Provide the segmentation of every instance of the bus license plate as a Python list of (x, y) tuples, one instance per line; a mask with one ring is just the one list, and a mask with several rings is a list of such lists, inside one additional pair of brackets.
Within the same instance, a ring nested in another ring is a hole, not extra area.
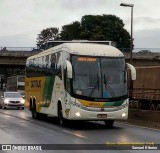
[(97, 117), (100, 118), (107, 118), (107, 114), (98, 114)]

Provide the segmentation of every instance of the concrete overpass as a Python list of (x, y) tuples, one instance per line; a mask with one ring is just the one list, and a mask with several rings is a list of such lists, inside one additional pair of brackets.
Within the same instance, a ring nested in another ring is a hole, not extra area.
[(24, 68), (25, 66), (25, 64), (27, 57), (34, 55), (40, 52), (38, 51), (0, 51), (0, 68)]
[[(18, 48), (11, 48), (9, 51), (7, 47), (7, 50), (1, 50), (0, 53), (0, 68), (24, 68), (27, 57), (34, 55), (40, 52), (41, 51), (33, 50), (33, 48), (19, 48), (19, 51)], [(152, 66), (159, 65), (160, 67), (160, 52), (158, 53), (137, 53), (133, 52), (133, 57), (132, 64), (135, 66)], [(124, 53), (126, 61), (129, 62), (130, 54), (128, 53)]]

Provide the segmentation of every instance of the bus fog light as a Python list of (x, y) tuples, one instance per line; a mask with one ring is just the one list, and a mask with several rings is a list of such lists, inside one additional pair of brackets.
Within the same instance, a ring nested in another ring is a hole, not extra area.
[(126, 113), (122, 113), (122, 117), (125, 117), (126, 115)]
[(77, 112), (74, 114), (78, 117), (81, 117), (81, 114), (78, 112)]

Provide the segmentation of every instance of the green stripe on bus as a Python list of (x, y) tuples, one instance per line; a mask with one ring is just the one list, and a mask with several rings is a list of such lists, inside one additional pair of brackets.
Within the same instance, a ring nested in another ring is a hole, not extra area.
[(106, 106), (119, 106), (123, 104), (124, 102), (124, 100), (120, 100), (122, 101), (114, 102), (107, 102), (103, 105)]
[(50, 77), (52, 76), (47, 76), (45, 80), (44, 88), (43, 93), (43, 99), (42, 97), (43, 102), (44, 102), (46, 103), (42, 106), (44, 107), (48, 107), (50, 105), (51, 101), (53, 88), (55, 77), (54, 76)]

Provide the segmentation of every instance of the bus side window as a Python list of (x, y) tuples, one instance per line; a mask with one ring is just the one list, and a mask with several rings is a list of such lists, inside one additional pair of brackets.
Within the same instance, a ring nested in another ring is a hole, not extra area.
[(51, 61), (51, 66), (50, 66), (53, 71), (55, 71), (57, 67), (56, 60), (56, 54), (54, 52), (52, 55), (51, 53), (50, 63)]

